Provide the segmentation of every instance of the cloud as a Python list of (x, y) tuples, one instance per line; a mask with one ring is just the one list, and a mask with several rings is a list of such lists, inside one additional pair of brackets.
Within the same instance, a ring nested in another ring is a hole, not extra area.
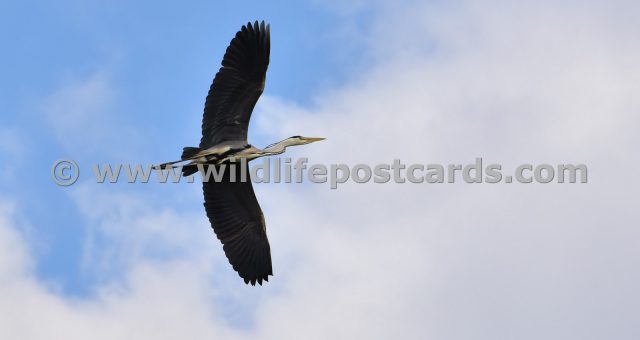
[(73, 150), (75, 157), (86, 157), (100, 154), (104, 156), (110, 156), (117, 155), (121, 157), (126, 157), (134, 145), (140, 145), (139, 132), (124, 121), (118, 120), (118, 92), (114, 89), (108, 70), (102, 70), (85, 77), (77, 77), (64, 83), (44, 100), (43, 111), (55, 139), (64, 150)]
[(12, 127), (4, 127), (0, 129), (0, 157), (7, 160), (0, 167), (0, 182), (4, 182), (6, 183), (15, 180), (16, 171), (23, 162), (25, 158), (25, 151), (30, 142), (19, 132), (19, 129)]
[[(321, 185), (255, 185), (266, 216), (276, 275), (269, 284), (258, 289), (244, 286), (227, 265), (218, 244), (198, 210), (181, 211), (135, 195), (101, 195), (95, 187), (81, 187), (72, 194), (82, 214), (112, 245), (101, 254), (88, 250), (87, 264), (122, 272), (122, 276), (96, 288), (97, 295), (77, 301), (48, 292), (29, 272), (28, 249), (13, 230), (11, 212), (3, 212), (0, 252), (12, 249), (0, 264), (0, 277), (9, 277), (0, 293), (3, 318), (0, 327), (7, 337), (35, 339), (58, 333), (64, 338), (211, 338), (324, 339), (328, 338), (487, 339), (632, 339), (637, 337), (640, 233), (636, 208), (638, 185), (629, 175), (640, 163), (636, 150), (639, 100), (633, 91), (640, 72), (636, 39), (640, 26), (626, 14), (640, 9), (635, 3), (606, 5), (597, 2), (521, 3), (464, 1), (453, 4), (413, 3), (411, 7), (378, 5), (368, 45), (378, 62), (353, 82), (316, 98), (313, 106), (301, 107), (267, 95), (259, 104), (255, 128), (274, 140), (297, 134), (328, 137), (327, 141), (295, 149), (292, 154), (309, 156), (311, 161), (377, 164), (397, 158), (410, 162), (470, 163), (478, 156), (508, 165), (530, 162), (587, 163), (590, 173), (588, 184), (379, 185), (346, 183), (337, 191)], [(159, 248), (174, 250), (158, 257)], [(185, 199), (198, 200), (191, 190)]]
[(21, 277), (26, 269), (30, 267), (31, 263), (28, 253), (28, 249), (24, 246), (24, 242), (14, 228), (10, 226), (10, 216), (14, 210), (14, 205), (3, 199), (0, 203), (0, 281), (5, 282), (11, 282), (15, 276)]

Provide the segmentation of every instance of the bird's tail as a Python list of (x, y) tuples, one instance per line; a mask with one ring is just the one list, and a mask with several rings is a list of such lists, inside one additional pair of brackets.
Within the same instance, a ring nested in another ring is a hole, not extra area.
[[(181, 160), (164, 163), (154, 166), (153, 169), (167, 169), (173, 167), (173, 164), (180, 163), (190, 159), (196, 155), (202, 149), (195, 147), (184, 147), (183, 152), (181, 156)], [(181, 171), (184, 177), (194, 174), (199, 170), (195, 164), (190, 164), (182, 167)]]
[(181, 156), (181, 159), (184, 160), (191, 158), (201, 151), (201, 149), (197, 147), (184, 147), (183, 150), (183, 152)]
[(189, 176), (197, 172), (198, 172), (198, 170), (197, 165), (193, 164), (191, 165), (187, 165), (182, 167), (182, 176), (185, 177)]
[[(197, 153), (201, 151), (201, 149), (197, 147), (184, 147), (183, 150), (181, 157), (182, 160), (186, 160), (190, 159), (196, 155)], [(197, 172), (198, 170), (197, 166), (195, 164), (191, 164), (182, 167), (182, 173), (183, 177), (186, 177), (193, 174)]]

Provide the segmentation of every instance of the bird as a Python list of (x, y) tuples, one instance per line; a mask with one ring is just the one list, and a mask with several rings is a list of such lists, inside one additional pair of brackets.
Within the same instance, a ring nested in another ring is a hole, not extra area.
[[(181, 170), (183, 176), (192, 175), (207, 166), (225, 170), (220, 178), (214, 180), (203, 180), (204, 208), (213, 230), (223, 246), (224, 252), (230, 264), (246, 284), (261, 285), (273, 275), (270, 246), (267, 236), (264, 216), (256, 197), (250, 180), (238, 180), (240, 172), (248, 173), (248, 162), (259, 157), (281, 154), (290, 146), (302, 145), (324, 140), (324, 138), (296, 136), (290, 137), (261, 149), (249, 144), (247, 140), (249, 121), (253, 110), (265, 87), (267, 70), (270, 56), (270, 25), (256, 21), (242, 26), (231, 41), (224, 54), (221, 65), (213, 80), (206, 97), (202, 122), (202, 136), (198, 147), (184, 147), (180, 160), (160, 164), (153, 168), (166, 169), (182, 162)], [(244, 158), (243, 169), (239, 166), (224, 166)]]

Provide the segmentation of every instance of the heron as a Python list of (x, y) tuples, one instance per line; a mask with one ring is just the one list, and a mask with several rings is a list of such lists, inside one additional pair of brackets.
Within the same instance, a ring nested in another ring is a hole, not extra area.
[(222, 167), (227, 164), (245, 158), (244, 169), (238, 166), (232, 167), (225, 167), (221, 178), (215, 181), (203, 180), (204, 205), (206, 213), (213, 230), (223, 246), (224, 253), (232, 267), (247, 284), (261, 284), (273, 275), (270, 246), (267, 236), (264, 216), (256, 197), (250, 180), (237, 180), (241, 171), (248, 173), (248, 162), (259, 157), (281, 154), (290, 146), (303, 145), (323, 140), (324, 138), (293, 136), (267, 146), (263, 149), (255, 147), (247, 142), (248, 126), (252, 112), (265, 87), (266, 76), (270, 55), (270, 25), (256, 21), (242, 26), (231, 41), (224, 54), (220, 69), (216, 74), (206, 97), (202, 122), (202, 136), (198, 147), (184, 147), (180, 160), (164, 163), (154, 167), (161, 169), (176, 167), (176, 163), (182, 163), (181, 171), (183, 176), (192, 175), (205, 166)]

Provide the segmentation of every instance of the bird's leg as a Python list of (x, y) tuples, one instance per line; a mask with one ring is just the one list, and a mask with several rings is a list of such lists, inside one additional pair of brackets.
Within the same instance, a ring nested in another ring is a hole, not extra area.
[(166, 169), (170, 167), (168, 166), (174, 167), (171, 165), (175, 164), (186, 161), (184, 160), (179, 160), (175, 161), (163, 163), (159, 165), (153, 166), (152, 169), (159, 170)]

